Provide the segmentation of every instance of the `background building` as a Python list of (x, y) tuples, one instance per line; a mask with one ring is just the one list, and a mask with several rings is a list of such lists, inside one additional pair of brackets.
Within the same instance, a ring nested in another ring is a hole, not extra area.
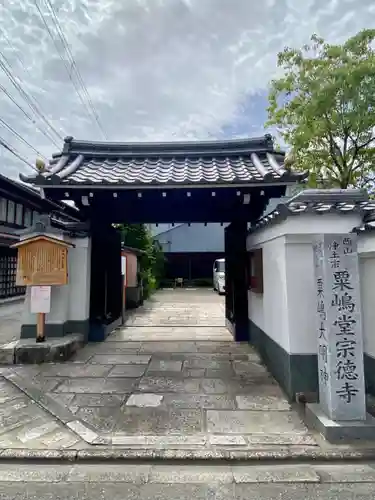
[[(211, 281), (213, 272), (213, 264), (216, 259), (224, 257), (224, 228), (229, 224), (211, 223), (204, 224), (202, 223), (183, 224), (150, 224), (149, 227), (156, 241), (158, 241), (166, 257), (165, 270), (165, 276), (166, 280), (173, 280), (178, 277), (191, 281), (198, 280)], [(286, 196), (282, 198), (285, 201), (291, 196), (303, 188), (302, 184), (297, 186), (288, 187), (286, 191)], [(281, 198), (272, 198), (269, 202), (264, 215), (273, 211), (280, 202)]]
[(198, 223), (169, 225), (163, 223), (161, 232), (157, 231), (161, 228), (152, 226), (155, 241), (158, 241), (165, 255), (166, 260), (165, 265), (165, 278), (168, 280), (173, 280), (177, 277), (181, 277), (188, 281), (201, 280), (207, 281), (212, 280), (213, 264), (215, 259), (224, 257), (224, 229), (227, 224), (213, 223), (208, 224)]
[(19, 239), (18, 231), (32, 225), (38, 215), (44, 213), (49, 213), (56, 219), (64, 221), (76, 221), (80, 220), (78, 210), (64, 203), (59, 203), (43, 198), (38, 189), (32, 188), (10, 179), (0, 174), (0, 301), (6, 300), (24, 295), (25, 288), (16, 286), (16, 278), (17, 250), (9, 247)]

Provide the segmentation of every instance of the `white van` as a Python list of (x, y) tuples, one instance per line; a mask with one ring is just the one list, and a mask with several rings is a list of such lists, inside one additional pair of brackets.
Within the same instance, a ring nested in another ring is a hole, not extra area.
[(213, 286), (215, 291), (218, 291), (219, 294), (224, 294), (225, 292), (225, 259), (224, 258), (215, 260), (213, 268)]

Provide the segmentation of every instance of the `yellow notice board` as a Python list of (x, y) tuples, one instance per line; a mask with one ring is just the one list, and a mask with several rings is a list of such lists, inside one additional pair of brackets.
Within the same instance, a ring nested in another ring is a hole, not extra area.
[(21, 241), (11, 246), (18, 249), (16, 285), (20, 286), (37, 286), (66, 285), (68, 282), (68, 250), (72, 245), (61, 240), (42, 235)]

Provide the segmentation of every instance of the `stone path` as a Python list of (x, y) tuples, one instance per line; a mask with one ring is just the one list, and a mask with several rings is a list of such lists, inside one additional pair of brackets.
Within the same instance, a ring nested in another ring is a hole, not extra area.
[(23, 307), (23, 299), (16, 300), (7, 302), (7, 300), (0, 304), (0, 345), (14, 341), (19, 339), (19, 335), (21, 326), (21, 319)]
[(199, 451), (308, 448), (317, 449), (317, 444), (288, 403), (279, 387), (261, 363), (259, 357), (248, 344), (234, 343), (224, 324), (224, 299), (210, 290), (176, 290), (158, 292), (148, 303), (129, 318), (126, 327), (115, 330), (104, 343), (87, 345), (72, 361), (62, 364), (49, 364), (38, 366), (17, 366), (3, 369), (1, 383), (0, 418), (0, 448), (83, 448), (90, 445), (100, 447), (107, 446), (136, 449), (177, 449)]
[(126, 499), (137, 500), (192, 500), (276, 500), (373, 500), (375, 483), (375, 463), (361, 464), (276, 464), (253, 465), (233, 464), (217, 465), (207, 464), (187, 465), (163, 464), (105, 463), (95, 464), (35, 463), (29, 461), (27, 464), (2, 462), (0, 470), (0, 499), (29, 500), (84, 500), (99, 499), (122, 500)]

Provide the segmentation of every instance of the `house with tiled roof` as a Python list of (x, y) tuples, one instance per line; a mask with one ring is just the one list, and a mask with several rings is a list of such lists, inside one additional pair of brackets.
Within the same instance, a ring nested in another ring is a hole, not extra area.
[(71, 222), (80, 220), (80, 215), (78, 210), (71, 206), (65, 203), (50, 200), (44, 196), (39, 189), (29, 186), (0, 174), (0, 300), (7, 300), (24, 295), (24, 287), (20, 287), (16, 285), (16, 274), (17, 250), (9, 247), (19, 240), (19, 231), (27, 227), (32, 226), (37, 217), (41, 214), (49, 214), (56, 219), (63, 221)]

